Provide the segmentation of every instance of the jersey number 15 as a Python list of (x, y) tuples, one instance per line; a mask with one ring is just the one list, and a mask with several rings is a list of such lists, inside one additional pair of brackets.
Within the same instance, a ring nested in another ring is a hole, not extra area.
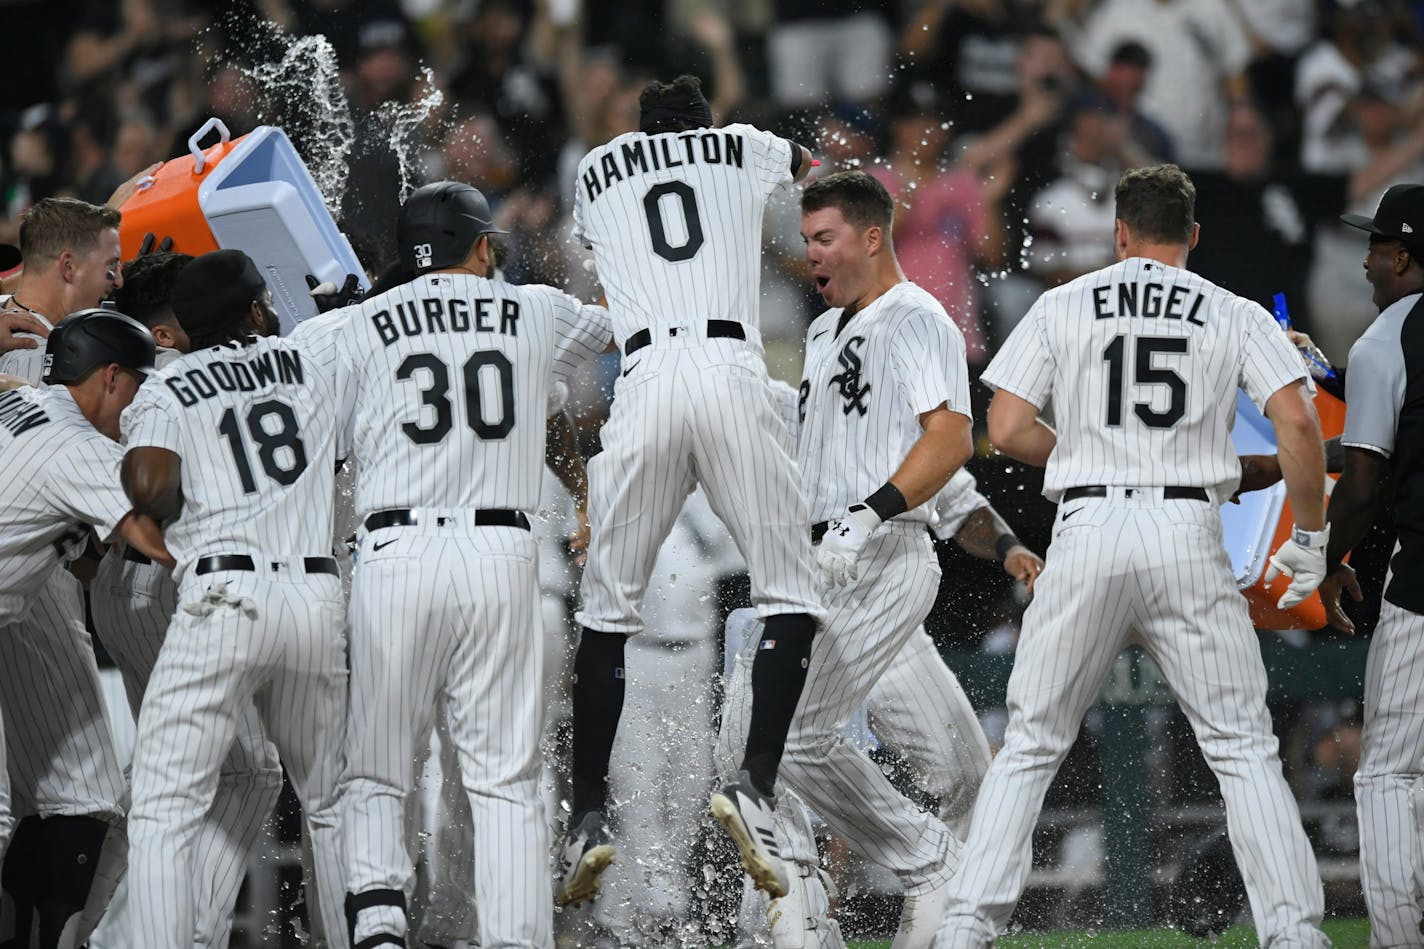
[(1151, 401), (1133, 404), (1133, 412), (1143, 424), (1151, 428), (1164, 429), (1173, 427), (1186, 414), (1187, 382), (1173, 369), (1156, 365), (1156, 356), (1186, 355), (1189, 341), (1183, 337), (1130, 336), (1118, 335), (1111, 340), (1103, 352), (1103, 358), (1108, 364), (1106, 426), (1119, 428), (1123, 422), (1124, 381), (1128, 339), (1134, 339), (1135, 345), (1133, 383), (1143, 386), (1166, 386), (1169, 396), (1168, 406), (1162, 410), (1154, 409)]

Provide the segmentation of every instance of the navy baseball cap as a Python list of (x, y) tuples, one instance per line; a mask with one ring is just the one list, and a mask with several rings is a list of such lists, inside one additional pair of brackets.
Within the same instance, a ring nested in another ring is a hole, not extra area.
[(1373, 235), (1401, 242), (1412, 247), (1424, 247), (1424, 185), (1412, 184), (1398, 184), (1390, 187), (1382, 197), (1373, 218), (1355, 214), (1345, 214), (1340, 218), (1343, 223), (1368, 232)]

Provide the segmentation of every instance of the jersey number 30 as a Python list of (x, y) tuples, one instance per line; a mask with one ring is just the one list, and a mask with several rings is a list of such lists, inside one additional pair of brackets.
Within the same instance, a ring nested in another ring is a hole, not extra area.
[[(291, 486), (307, 468), (306, 448), (300, 437), (296, 415), (292, 407), (283, 401), (273, 399), (257, 403), (248, 410), (245, 420), (246, 431), (257, 447), (257, 458), (264, 473), (273, 481), (283, 486)], [(244, 493), (253, 494), (258, 490), (249, 458), (248, 449), (236, 410), (230, 407), (222, 417), (218, 431), (227, 439)]]
[[(496, 350), (476, 351), (462, 366), (463, 398), (466, 409), (466, 423), (479, 439), (487, 441), (504, 439), (515, 425), (513, 365), (505, 354)], [(433, 409), (434, 419), (425, 426), (411, 421), (403, 423), (401, 429), (411, 441), (420, 445), (430, 445), (442, 442), (453, 426), (453, 409), (450, 399), (450, 367), (431, 352), (408, 355), (397, 368), (396, 379), (405, 381), (422, 371), (428, 383), (419, 390), (422, 406)], [(498, 380), (500, 409), (497, 419), (492, 421), (486, 418), (482, 395), (481, 370), (491, 366)]]
[[(1136, 402), (1133, 407), (1134, 414), (1148, 427), (1162, 429), (1173, 427), (1186, 413), (1187, 383), (1175, 370), (1158, 366), (1155, 359), (1160, 355), (1184, 355), (1189, 347), (1185, 337), (1165, 337), (1143, 336), (1134, 338), (1136, 347), (1133, 377), (1134, 384), (1166, 386), (1170, 400), (1164, 410), (1154, 409), (1151, 402)], [(1118, 335), (1111, 340), (1103, 352), (1103, 358), (1108, 364), (1106, 426), (1121, 427), (1123, 418), (1124, 382), (1128, 336)]]

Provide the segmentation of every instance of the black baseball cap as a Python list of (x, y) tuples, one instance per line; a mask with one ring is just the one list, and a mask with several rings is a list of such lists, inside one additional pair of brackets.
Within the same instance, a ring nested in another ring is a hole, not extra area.
[(229, 325), (242, 317), (268, 286), (250, 257), (238, 249), (224, 249), (197, 256), (177, 275), (171, 294), (171, 303), (174, 314), (185, 331), (191, 335), (203, 335)]
[(1398, 184), (1390, 187), (1383, 196), (1372, 218), (1356, 214), (1341, 215), (1341, 221), (1348, 225), (1368, 232), (1373, 235), (1401, 242), (1411, 247), (1424, 247), (1424, 185), (1412, 184)]

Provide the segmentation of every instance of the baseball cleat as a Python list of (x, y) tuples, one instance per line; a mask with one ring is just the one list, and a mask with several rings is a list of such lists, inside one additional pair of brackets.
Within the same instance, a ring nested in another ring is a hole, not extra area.
[(949, 878), (938, 882), (906, 888), (899, 925), (890, 949), (927, 949), (934, 944), (935, 934), (945, 914), (949, 899)]
[(742, 866), (757, 888), (777, 899), (788, 893), (788, 884), (782, 864), (773, 822), (774, 816), (773, 799), (755, 790), (745, 769), (737, 781), (712, 794), (710, 803), (711, 811), (727, 832), (740, 852)]
[(615, 849), (610, 843), (602, 811), (594, 810), (586, 813), (575, 822), (571, 817), (561, 852), (559, 885), (555, 895), (558, 905), (576, 905), (596, 898), (601, 890), (600, 874), (614, 861)]

